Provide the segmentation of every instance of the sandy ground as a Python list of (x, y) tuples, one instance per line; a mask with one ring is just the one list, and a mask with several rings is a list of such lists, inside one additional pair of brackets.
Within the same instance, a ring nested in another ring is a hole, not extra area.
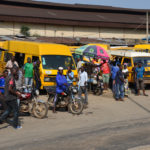
[[(25, 117), (21, 116), (20, 119), (22, 123), (23, 128), (19, 130), (16, 130), (6, 124), (0, 125), (0, 149), (7, 150), (12, 149), (19, 150), (30, 149), (37, 150), (44, 149), (42, 150), (53, 149), (86, 149), (118, 149), (115, 147), (113, 148), (109, 147), (105, 147), (108, 139), (110, 138), (109, 135), (113, 138), (113, 135), (116, 135), (117, 132), (122, 133), (122, 132), (126, 133), (141, 134), (136, 132), (134, 126), (137, 128), (146, 127), (139, 130), (143, 133), (147, 133), (150, 129), (150, 98), (142, 96), (134, 96), (132, 93), (127, 99), (126, 97), (124, 102), (116, 101), (112, 98), (112, 94), (110, 90), (109, 92), (103, 94), (103, 96), (95, 96), (89, 93), (89, 104), (88, 109), (85, 109), (81, 115), (73, 115), (67, 112), (58, 111), (55, 115), (49, 110), (47, 118), (43, 119), (39, 119), (29, 116)], [(141, 145), (138, 142), (139, 139), (137, 139), (137, 143), (135, 144), (130, 143), (128, 148), (132, 148)], [(146, 141), (141, 144), (150, 145), (150, 138), (146, 138), (149, 139), (149, 143)], [(104, 138), (99, 143), (97, 140), (101, 136)], [(93, 144), (90, 143), (91, 140), (90, 137), (94, 138)], [(40, 97), (46, 100), (48, 98), (45, 96)], [(124, 146), (118, 150), (125, 148)], [(150, 95), (149, 91), (146, 92)], [(126, 135), (127, 138), (130, 135)], [(103, 144), (103, 148), (99, 148), (102, 146)], [(149, 134), (146, 136), (149, 137)], [(96, 148), (96, 144), (98, 147)], [(77, 140), (82, 139), (79, 141)], [(70, 139), (73, 138), (73, 140)]]

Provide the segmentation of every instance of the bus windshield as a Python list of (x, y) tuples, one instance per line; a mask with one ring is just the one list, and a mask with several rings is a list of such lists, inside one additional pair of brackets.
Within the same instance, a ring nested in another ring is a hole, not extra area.
[(43, 55), (42, 58), (42, 63), (43, 69), (46, 69), (57, 70), (60, 66), (64, 68), (64, 70), (65, 70), (69, 69), (67, 68), (71, 66), (73, 71), (74, 69), (75, 71), (75, 65), (73, 60), (71, 56), (59, 55)]
[(136, 57), (134, 58), (133, 59), (134, 63), (142, 63), (143, 67), (150, 67), (150, 57)]

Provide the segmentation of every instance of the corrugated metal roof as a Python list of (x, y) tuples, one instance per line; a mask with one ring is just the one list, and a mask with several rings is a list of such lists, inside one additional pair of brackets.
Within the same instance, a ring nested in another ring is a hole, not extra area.
[(83, 26), (89, 26), (110, 27), (131, 28), (145, 28), (146, 17), (145, 12), (150, 10), (130, 9), (111, 7), (100, 6), (88, 5), (84, 5), (78, 4), (74, 5), (68, 4), (62, 4), (43, 2), (39, 2), (28, 0), (2, 0), (4, 1), (0, 1), (0, 21), (11, 21), (26, 22), (35, 23), (56, 24), (68, 25)]

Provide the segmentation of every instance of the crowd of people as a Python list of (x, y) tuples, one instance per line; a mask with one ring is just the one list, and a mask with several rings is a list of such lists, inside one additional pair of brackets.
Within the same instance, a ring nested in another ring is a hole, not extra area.
[(3, 109), (3, 112), (1, 116), (0, 117), (0, 123), (3, 123), (7, 119), (11, 112), (13, 112), (13, 121), (9, 121), (10, 124), (16, 129), (22, 128), (20, 125), (18, 118), (19, 116), (19, 97), (21, 96), (21, 92), (19, 92), (20, 86), (21, 88), (24, 84), (25, 86), (25, 87), (29, 86), (30, 88), (25, 88), (25, 91), (23, 92), (29, 93), (27, 92), (31, 93), (31, 87), (34, 85), (33, 83), (33, 79), (35, 80), (35, 87), (36, 89), (40, 89), (41, 84), (40, 77), (40, 73), (39, 68), (40, 62), (38, 59), (37, 61), (32, 63), (31, 58), (27, 58), (27, 62), (21, 69), (18, 64), (15, 60), (15, 58), (13, 55), (10, 60), (7, 62), (4, 72), (3, 70), (3, 74), (0, 75), (0, 105)]
[[(31, 87), (34, 86), (34, 88), (39, 90), (41, 86), (40, 73), (39, 67), (41, 62), (38, 59), (36, 62), (32, 62), (31, 57), (27, 58), (27, 61), (21, 69), (15, 59), (14, 55), (7, 63), (5, 69), (3, 73), (0, 77), (0, 97), (1, 105), (3, 106), (4, 110), (3, 114), (0, 117), (0, 123), (6, 120), (10, 113), (13, 112), (13, 119), (12, 123), (13, 127), (17, 129), (21, 127), (18, 120), (19, 112), (19, 102), (18, 98), (21, 94), (18, 89), (24, 84), (25, 86), (29, 86), (30, 88), (26, 88), (24, 92), (31, 93)], [(104, 88), (104, 92), (108, 92), (111, 88), (114, 98), (118, 101), (124, 101), (124, 96), (128, 96), (129, 92), (128, 76), (129, 76), (128, 64), (121, 65), (118, 61), (103, 60), (99, 61), (97, 58), (93, 58), (93, 60), (86, 65), (79, 58), (77, 63), (78, 79), (77, 84), (78, 82), (78, 96), (81, 97), (84, 93), (84, 105), (86, 109), (88, 106), (88, 85), (91, 84), (91, 74), (95, 72), (97, 76), (101, 76), (103, 81)], [(75, 78), (71, 66), (69, 66), (65, 77), (63, 70), (63, 67), (59, 66), (56, 78), (56, 94), (54, 99), (53, 110), (54, 114), (56, 111), (56, 104), (58, 99), (58, 95), (65, 91), (67, 87), (73, 85), (74, 79)], [(136, 95), (140, 95), (140, 87), (143, 91), (143, 96), (149, 96), (145, 93), (143, 77), (145, 70), (141, 63), (135, 64), (132, 70), (132, 75), (134, 79), (135, 93)], [(88, 70), (88, 66), (90, 66)], [(35, 81), (35, 85), (34, 82), (32, 82)]]
[[(144, 78), (143, 78), (145, 70), (140, 61), (137, 65), (137, 63), (135, 63), (133, 69), (132, 67), (132, 72), (133, 73), (129, 74), (128, 65), (127, 63), (126, 63), (122, 65), (117, 59), (112, 61), (108, 60), (103, 60), (99, 61), (97, 58), (93, 58), (93, 60), (89, 62), (88, 63), (90, 67), (90, 71), (88, 71), (87, 67), (86, 67), (86, 71), (88, 72), (88, 77), (91, 78), (92, 74), (96, 71), (98, 75), (102, 77), (104, 88), (104, 92), (106, 92), (111, 89), (114, 97), (117, 101), (124, 101), (124, 96), (128, 97), (129, 93), (130, 93), (128, 79), (129, 75), (130, 75), (133, 76), (134, 80), (134, 85), (135, 93), (136, 95), (140, 95), (140, 89), (144, 90), (143, 91), (143, 95), (145, 96), (149, 96), (145, 93)], [(87, 66), (81, 60), (82, 59), (78, 59), (77, 65), (78, 73), (81, 67), (81, 66)], [(91, 80), (90, 78), (87, 82), (90, 84)], [(80, 72), (79, 74), (79, 79), (80, 77)]]

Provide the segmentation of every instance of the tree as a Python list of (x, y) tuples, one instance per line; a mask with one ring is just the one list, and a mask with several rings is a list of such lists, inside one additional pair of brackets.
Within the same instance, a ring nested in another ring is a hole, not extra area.
[(27, 26), (22, 26), (20, 30), (20, 33), (25, 36), (27, 37), (30, 36), (30, 28)]

